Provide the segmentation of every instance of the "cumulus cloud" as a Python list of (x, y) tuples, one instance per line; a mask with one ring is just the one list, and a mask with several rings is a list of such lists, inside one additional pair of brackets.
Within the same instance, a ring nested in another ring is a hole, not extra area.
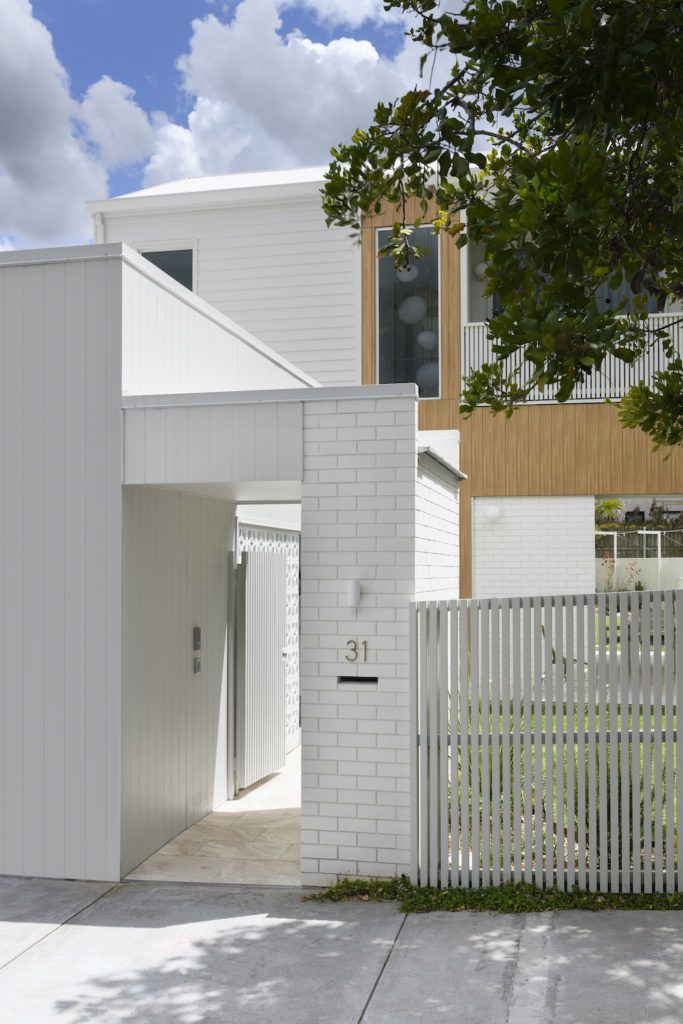
[[(341, 36), (325, 44), (313, 41), (300, 31), (283, 36), (280, 12), (289, 0), (242, 0), (230, 20), (222, 21), (213, 14), (194, 21), (189, 51), (177, 61), (184, 88), (195, 104), (183, 131), (169, 125), (158, 133), (155, 152), (146, 169), (145, 182), (155, 184), (183, 173), (211, 173), (258, 168), (289, 167), (327, 161), (331, 145), (349, 137), (357, 126), (369, 123), (376, 101), (398, 96), (415, 82), (418, 72), (418, 57), (413, 48), (403, 48), (394, 60), (382, 57), (370, 41)], [(379, 4), (366, 0), (359, 0), (358, 7), (336, 0), (309, 0), (322, 13), (357, 9), (361, 12), (347, 21), (376, 16)]]
[(281, 9), (288, 7), (297, 7), (309, 10), (317, 16), (319, 20), (335, 26), (347, 26), (351, 28), (357, 28), (369, 21), (384, 24), (391, 22), (400, 23), (403, 19), (402, 13), (396, 12), (386, 13), (383, 0), (336, 0), (282, 0)]
[[(49, 31), (35, 16), (29, 0), (0, 0), (0, 249), (86, 240), (92, 231), (84, 200), (107, 196), (109, 172), (144, 165), (144, 183), (153, 184), (187, 176), (244, 170), (294, 167), (327, 162), (331, 145), (350, 137), (356, 127), (370, 122), (376, 101), (400, 95), (417, 80), (419, 55), (409, 42), (392, 59), (380, 54), (370, 40), (349, 37), (366, 23), (378, 25), (397, 21), (383, 11), (382, 0), (279, 0), (215, 0), (206, 16), (191, 23), (187, 52), (177, 60), (181, 86), (191, 110), (181, 124), (164, 114), (145, 112), (136, 101), (132, 87), (104, 76), (90, 86), (81, 100), (72, 96), (68, 77), (55, 52)], [(302, 31), (283, 32), (281, 15), (286, 9), (290, 25), (298, 10), (309, 17), (340, 29), (322, 44)]]
[(0, 7), (0, 231), (2, 235), (26, 244), (37, 244), (69, 238), (85, 238), (89, 231), (89, 219), (84, 207), (84, 198), (104, 194), (106, 190), (106, 173), (80, 137), (75, 120), (79, 111), (70, 94), (68, 79), (54, 52), (50, 33), (34, 18), (29, 0), (2, 0)]
[(88, 89), (81, 104), (79, 114), (89, 137), (96, 145), (105, 168), (110, 169), (139, 163), (150, 155), (154, 147), (154, 132), (147, 115), (134, 101), (134, 89), (105, 75)]

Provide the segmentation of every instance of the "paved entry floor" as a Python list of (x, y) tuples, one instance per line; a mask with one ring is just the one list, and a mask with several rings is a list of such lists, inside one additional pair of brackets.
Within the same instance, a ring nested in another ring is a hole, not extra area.
[(302, 889), (157, 882), (126, 882), (114, 885), (0, 878), (0, 1021), (7, 1024), (409, 1024), (677, 1024), (683, 1020), (683, 912), (564, 912), (511, 917), (480, 913), (402, 915), (395, 904), (302, 902)]
[(243, 792), (236, 800), (229, 801), (171, 841), (145, 861), (128, 876), (128, 880), (145, 880), (183, 882), (201, 882), (291, 886), (300, 884), (300, 797), (301, 761), (299, 748), (288, 755), (286, 769)]

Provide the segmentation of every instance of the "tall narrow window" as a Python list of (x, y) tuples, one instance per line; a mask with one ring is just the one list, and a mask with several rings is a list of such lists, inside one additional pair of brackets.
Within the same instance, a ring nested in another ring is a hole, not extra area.
[[(440, 364), (439, 283), (438, 238), (430, 227), (420, 227), (415, 230), (413, 237), (414, 243), (421, 248), (428, 250), (428, 254), (409, 267), (397, 271), (390, 256), (378, 261), (378, 383), (417, 383), (420, 398), (438, 398), (440, 391)], [(378, 232), (378, 247), (385, 245), (390, 230), (381, 228)]]
[(189, 290), (193, 290), (193, 249), (180, 249), (177, 250), (141, 251), (142, 255), (153, 264)]

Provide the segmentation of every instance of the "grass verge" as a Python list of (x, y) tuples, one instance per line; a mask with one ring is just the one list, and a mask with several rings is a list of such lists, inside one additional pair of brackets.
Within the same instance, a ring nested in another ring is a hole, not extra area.
[(341, 879), (332, 886), (305, 896), (305, 900), (340, 902), (345, 901), (379, 902), (396, 901), (403, 913), (421, 913), (433, 911), (462, 911), (513, 914), (578, 909), (594, 911), (625, 910), (683, 910), (683, 893), (658, 894), (619, 894), (587, 892), (576, 889), (570, 892), (562, 892), (556, 888), (540, 889), (527, 883), (505, 883), (499, 886), (475, 890), (454, 888), (440, 889), (413, 886), (406, 876), (392, 879)]

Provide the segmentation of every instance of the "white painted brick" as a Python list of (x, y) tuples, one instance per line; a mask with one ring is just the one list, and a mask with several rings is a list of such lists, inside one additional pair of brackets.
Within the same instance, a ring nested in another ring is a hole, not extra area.
[[(315, 403), (324, 408), (304, 409), (304, 477), (302, 493), (302, 561), (301, 650), (302, 724), (305, 757), (302, 823), (306, 831), (306, 848), (302, 850), (303, 881), (313, 883), (342, 874), (393, 874), (404, 869), (410, 834), (408, 794), (402, 791), (411, 747), (408, 727), (408, 601), (415, 595), (418, 556), (432, 580), (439, 569), (444, 517), (443, 509), (430, 509), (431, 494), (421, 495), (417, 478), (416, 399), (367, 399)], [(369, 640), (367, 663), (351, 666), (345, 659), (347, 639)], [(338, 687), (338, 675), (377, 673), (377, 687)], [(361, 579), (364, 593), (358, 610), (346, 606), (348, 579)]]

